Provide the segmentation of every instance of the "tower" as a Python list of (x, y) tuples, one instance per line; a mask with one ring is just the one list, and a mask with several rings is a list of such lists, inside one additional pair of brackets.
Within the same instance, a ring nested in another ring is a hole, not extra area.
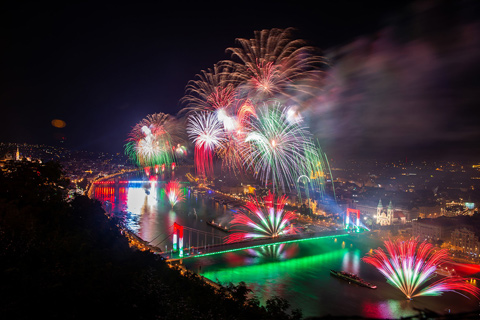
[(180, 225), (175, 222), (174, 221), (173, 230), (173, 251), (179, 251), (179, 256), (182, 257), (183, 257), (183, 226)]
[(393, 222), (394, 211), (393, 208), (392, 201), (390, 201), (387, 209), (387, 215), (388, 225), (391, 225)]
[(379, 224), (380, 224), (380, 219), (383, 209), (383, 205), (381, 201), (381, 199), (379, 199), (379, 204), (378, 202), (377, 208), (376, 223)]
[[(345, 225), (345, 229), (349, 229), (351, 224), (353, 225), (352, 228), (357, 230), (357, 233), (360, 225), (360, 210), (356, 209), (347, 208), (346, 212)], [(356, 214), (356, 218), (354, 217), (350, 217), (352, 213)]]

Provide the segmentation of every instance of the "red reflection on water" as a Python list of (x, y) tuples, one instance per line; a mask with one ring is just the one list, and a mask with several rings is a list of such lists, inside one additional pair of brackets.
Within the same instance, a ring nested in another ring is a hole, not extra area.
[(362, 314), (364, 317), (373, 318), (384, 319), (391, 318), (392, 314), (389, 306), (387, 302), (379, 303), (375, 303), (367, 301), (364, 301), (362, 305)]
[(458, 262), (449, 262), (445, 263), (442, 263), (442, 267), (445, 268), (445, 267), (449, 269), (449, 270), (454, 269), (457, 275), (463, 277), (475, 274), (480, 272), (480, 265), (478, 264), (456, 263)]
[(127, 188), (124, 187), (120, 187), (119, 190), (118, 198), (118, 202), (119, 204), (123, 204), (126, 203), (127, 199)]
[(127, 195), (126, 188), (122, 187), (116, 188), (112, 186), (103, 186), (99, 187), (96, 187), (94, 191), (94, 198), (104, 203), (108, 201), (108, 205), (105, 205), (105, 209), (106, 209), (108, 213), (113, 213), (117, 209), (116, 206), (126, 203)]
[[(94, 183), (95, 185), (104, 184), (116, 184), (117, 182), (112, 180), (107, 180), (103, 181), (95, 181)], [(120, 180), (122, 181), (118, 181), (118, 184), (127, 184), (130, 182), (127, 180)]]
[(233, 252), (228, 252), (230, 253), (225, 253), (225, 259), (229, 266), (231, 267), (242, 266), (247, 264), (248, 257), (237, 254)]
[(94, 196), (97, 200), (104, 201), (108, 201), (112, 202), (114, 199), (115, 188), (113, 187), (97, 187), (94, 192)]
[(292, 258), (296, 256), (298, 254), (299, 248), (298, 244), (293, 244), (289, 246), (288, 246), (286, 250), (286, 257), (288, 258)]

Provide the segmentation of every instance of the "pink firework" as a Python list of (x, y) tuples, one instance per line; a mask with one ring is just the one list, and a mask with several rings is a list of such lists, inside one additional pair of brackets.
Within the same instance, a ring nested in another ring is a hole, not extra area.
[(185, 196), (183, 191), (182, 190), (180, 184), (177, 180), (173, 180), (169, 182), (168, 182), (165, 187), (167, 196), (170, 203), (172, 207), (176, 204), (180, 202), (185, 200)]
[(286, 203), (287, 197), (285, 196), (275, 199), (275, 195), (270, 192), (263, 200), (261, 204), (256, 197), (251, 197), (240, 213), (235, 214), (233, 219), (229, 224), (236, 226), (241, 226), (248, 230), (232, 230), (237, 231), (227, 236), (225, 243), (231, 243), (244, 240), (248, 240), (260, 238), (273, 238), (289, 234), (293, 234), (297, 232), (291, 223), (296, 217), (294, 211), (285, 211), (284, 207)]
[(387, 278), (387, 282), (401, 290), (408, 299), (419, 296), (437, 296), (447, 291), (457, 292), (461, 291), (469, 293), (479, 298), (480, 294), (479, 288), (467, 282), (467, 279), (458, 277), (446, 277), (430, 284), (426, 284), (433, 276), (439, 265), (449, 259), (448, 251), (445, 249), (436, 250), (432, 244), (425, 242), (420, 243), (416, 240), (402, 241), (398, 240), (395, 242), (389, 241), (385, 241), (386, 253), (383, 249), (379, 248), (368, 254), (361, 260), (374, 266)]

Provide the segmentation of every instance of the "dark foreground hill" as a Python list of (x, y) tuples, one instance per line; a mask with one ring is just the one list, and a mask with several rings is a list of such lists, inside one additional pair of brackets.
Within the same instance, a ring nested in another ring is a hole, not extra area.
[(106, 216), (99, 203), (84, 196), (78, 196), (72, 200), (66, 201), (68, 181), (64, 178), (60, 166), (55, 163), (12, 162), (5, 163), (0, 174), (0, 290), (2, 294), (0, 301), (0, 314), (2, 319), (33, 319), (43, 317), (51, 319), (202, 319), (290, 319), (301, 318), (300, 312), (286, 313), (290, 305), (284, 300), (274, 297), (262, 308), (256, 299), (246, 299), (248, 290), (244, 285), (230, 286), (220, 293), (193, 274), (184, 276), (177, 270), (168, 266), (159, 256), (132, 248), (117, 226), (118, 222)]

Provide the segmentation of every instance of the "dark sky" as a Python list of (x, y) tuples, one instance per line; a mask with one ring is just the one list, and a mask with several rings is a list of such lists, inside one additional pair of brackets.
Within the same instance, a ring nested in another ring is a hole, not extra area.
[[(47, 6), (39, 2), (26, 3), (13, 2), (1, 8), (1, 36), (0, 141), (55, 144), (62, 138), (68, 147), (83, 150), (123, 152), (123, 144), (131, 127), (147, 115), (156, 112), (175, 114), (180, 110), (179, 99), (183, 96), (185, 85), (200, 71), (227, 57), (224, 49), (235, 45), (235, 38), (251, 38), (255, 29), (297, 27), (299, 37), (320, 48), (334, 62), (327, 88), (318, 104), (305, 111), (310, 114), (310, 125), (328, 153), (338, 157), (371, 156), (396, 156), (463, 154), (471, 156), (480, 155), (478, 106), (480, 35), (477, 3), (473, 1), (457, 1), (454, 6), (435, 1), (339, 1), (313, 6), (311, 1), (263, 2), (244, 1), (212, 4), (200, 1), (166, 5), (162, 2), (122, 4), (71, 4), (67, 2), (59, 6)], [(65, 120), (67, 126), (61, 130), (50, 125), (53, 119)]]

